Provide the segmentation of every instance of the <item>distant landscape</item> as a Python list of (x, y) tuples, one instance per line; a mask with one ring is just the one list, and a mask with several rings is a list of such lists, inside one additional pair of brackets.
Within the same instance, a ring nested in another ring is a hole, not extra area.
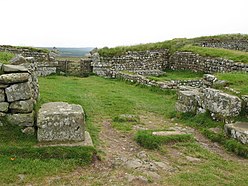
[[(65, 57), (78, 57), (83, 56), (88, 53), (94, 48), (92, 47), (76, 48), (72, 48), (60, 47), (56, 47), (59, 51), (60, 56)], [(54, 48), (52, 47), (43, 47), (50, 50), (51, 50)]]

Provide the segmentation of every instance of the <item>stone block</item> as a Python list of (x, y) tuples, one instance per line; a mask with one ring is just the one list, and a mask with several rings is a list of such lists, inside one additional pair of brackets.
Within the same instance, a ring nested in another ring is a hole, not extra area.
[(5, 89), (5, 90), (7, 97), (8, 102), (12, 102), (20, 100), (27, 100), (31, 98), (32, 94), (31, 87), (30, 88), (30, 83), (26, 82), (28, 83), (22, 83), (14, 84)]
[(12, 113), (27, 113), (32, 112), (34, 105), (34, 100), (32, 99), (28, 99), (30, 100), (16, 101), (11, 103), (9, 107)]
[(84, 111), (80, 105), (70, 104), (62, 102), (52, 102), (50, 103), (43, 104), (41, 108), (38, 113), (37, 126), (38, 127), (37, 136), (39, 142), (64, 143), (83, 141), (85, 138), (85, 126)]
[(241, 100), (239, 97), (227, 94), (221, 91), (215, 89), (209, 88), (207, 88), (203, 90), (204, 99), (203, 101), (206, 109), (213, 113), (220, 115), (224, 117), (234, 117), (240, 114), (241, 110)]
[(8, 102), (0, 102), (0, 112), (8, 112), (9, 104)]
[(30, 113), (20, 114), (7, 114), (6, 117), (7, 115), (7, 120), (10, 124), (15, 125), (21, 126), (30, 127), (34, 125), (34, 112)]
[(225, 131), (227, 135), (231, 136), (231, 137), (236, 139), (244, 144), (247, 144), (248, 142), (248, 123), (242, 122), (238, 122), (236, 123), (230, 124), (226, 124), (224, 128), (225, 128)]
[(23, 66), (17, 65), (5, 65), (5, 63), (2, 67), (3, 71), (7, 73), (22, 72), (28, 72), (28, 69)]
[(29, 77), (30, 77), (29, 73), (12, 73), (10, 74), (6, 74), (0, 75), (0, 83), (3, 84), (8, 84), (19, 83), (28, 81)]

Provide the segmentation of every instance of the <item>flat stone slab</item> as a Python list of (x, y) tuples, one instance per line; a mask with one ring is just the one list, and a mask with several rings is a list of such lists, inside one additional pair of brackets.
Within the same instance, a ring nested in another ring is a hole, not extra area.
[(84, 141), (77, 142), (65, 143), (48, 143), (50, 144), (44, 143), (40, 143), (36, 146), (39, 147), (48, 147), (63, 146), (73, 147), (76, 146), (74, 147), (79, 146), (90, 146), (94, 147), (92, 139), (89, 133), (90, 132), (85, 131), (84, 136), (85, 134), (85, 138)]
[(244, 144), (248, 144), (248, 123), (246, 122), (236, 122), (238, 123), (228, 124), (227, 124), (224, 126), (226, 134), (238, 140)]
[(79, 105), (74, 104), (70, 104), (63, 102), (53, 102), (47, 103), (42, 105), (38, 113), (37, 124), (38, 129), (37, 133), (37, 137), (39, 142), (63, 143), (80, 142), (84, 141), (85, 137), (85, 121), (83, 108)]
[(185, 134), (185, 133), (178, 131), (159, 131), (155, 132), (152, 132), (152, 135), (159, 136), (167, 136), (176, 135), (180, 135)]

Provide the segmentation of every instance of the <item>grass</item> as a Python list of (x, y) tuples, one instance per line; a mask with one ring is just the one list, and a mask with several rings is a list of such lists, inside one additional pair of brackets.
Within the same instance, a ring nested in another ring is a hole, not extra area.
[(163, 81), (180, 80), (196, 80), (202, 78), (204, 73), (200, 72), (195, 72), (188, 70), (166, 70), (166, 73), (163, 75), (157, 77), (151, 76), (150, 76), (147, 78), (153, 80), (158, 81)]
[[(0, 170), (0, 185), (13, 184), (24, 184), (33, 180), (40, 180), (46, 176), (53, 174), (57, 174), (63, 172), (68, 172), (73, 169), (79, 165), (86, 165), (91, 163), (93, 154), (95, 154), (95, 149), (91, 147), (42, 147), (38, 148), (34, 146), (37, 144), (36, 136), (32, 135), (26, 135), (21, 132), (21, 128), (16, 126), (5, 125), (5, 126), (0, 127)], [(20, 174), (25, 176), (25, 181), (21, 182), (18, 177)]]
[(248, 158), (248, 145), (244, 145), (237, 141), (233, 139), (226, 136), (223, 131), (217, 134), (210, 130), (208, 129), (213, 128), (219, 128), (223, 129), (224, 125), (224, 123), (218, 122), (212, 120), (209, 113), (194, 115), (187, 113), (181, 113), (176, 116), (179, 121), (191, 127), (193, 127), (197, 129), (205, 136), (211, 140), (211, 141), (216, 142), (222, 145), (229, 151), (234, 153), (239, 156), (246, 158)]
[(181, 160), (181, 158), (175, 157), (171, 157), (174, 161), (176, 165), (180, 167), (180, 171), (176, 174), (172, 174), (165, 178), (162, 183), (164, 185), (191, 185), (195, 186), (204, 185), (224, 185), (237, 186), (235, 185), (245, 186), (248, 181), (248, 177), (246, 173), (248, 170), (248, 166), (247, 164), (234, 161), (230, 160), (226, 160), (202, 147), (197, 143), (187, 142), (185, 143), (176, 143), (173, 147), (181, 152), (181, 156), (189, 156), (201, 159), (201, 161), (197, 163), (187, 162)]
[(0, 63), (8, 64), (10, 59), (12, 59), (14, 56), (14, 54), (7, 52), (0, 52)]
[(135, 137), (136, 142), (143, 147), (149, 149), (159, 149), (161, 145), (172, 142), (179, 142), (194, 141), (193, 135), (189, 134), (172, 135), (166, 136), (162, 136), (154, 135), (151, 133), (155, 131), (149, 130), (140, 130), (142, 131), (138, 131)]
[(209, 36), (204, 36), (191, 39), (195, 42), (205, 40), (212, 40), (210, 41), (216, 40), (220, 41), (220, 40), (224, 41), (222, 40), (246, 40), (248, 39), (248, 35), (246, 34), (223, 34), (219, 35)]
[(230, 87), (239, 92), (240, 92), (241, 95), (248, 95), (248, 73), (236, 72), (233, 72), (229, 73), (219, 73), (215, 74), (217, 78), (221, 80), (225, 80), (229, 82), (228, 83), (229, 87)]
[(236, 62), (248, 63), (248, 52), (245, 52), (232, 50), (217, 48), (202, 47), (190, 45), (185, 45), (178, 50), (181, 51), (186, 51), (196, 53), (202, 56), (211, 57), (218, 57), (226, 59), (235, 61)]

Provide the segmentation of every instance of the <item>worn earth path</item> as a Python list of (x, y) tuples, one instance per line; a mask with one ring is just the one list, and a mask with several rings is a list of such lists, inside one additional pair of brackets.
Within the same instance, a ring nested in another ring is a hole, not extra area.
[[(95, 157), (94, 162), (89, 167), (80, 167), (70, 173), (65, 173), (55, 176), (47, 178), (41, 185), (123, 185), (163, 185), (163, 179), (169, 176), (180, 172), (180, 166), (176, 164), (172, 160), (176, 158), (182, 161), (186, 161), (193, 164), (201, 162), (201, 159), (184, 155), (180, 150), (169, 145), (166, 148), (166, 153), (155, 151), (145, 149), (141, 147), (134, 141), (132, 133), (126, 133), (118, 131), (111, 126), (111, 120), (105, 120), (101, 122), (101, 131), (99, 135), (101, 142), (99, 149), (103, 152), (101, 158)], [(164, 119), (151, 113), (146, 113), (146, 115), (140, 116), (141, 120), (142, 126), (135, 126), (134, 130), (140, 129), (140, 127), (145, 128), (158, 128), (164, 125), (168, 125), (178, 130), (182, 130), (188, 133), (193, 133), (197, 141), (200, 145), (208, 150), (221, 156), (225, 159), (230, 160), (248, 163), (247, 160), (240, 158), (226, 152), (223, 148), (216, 144), (211, 142), (194, 129), (180, 125)]]

